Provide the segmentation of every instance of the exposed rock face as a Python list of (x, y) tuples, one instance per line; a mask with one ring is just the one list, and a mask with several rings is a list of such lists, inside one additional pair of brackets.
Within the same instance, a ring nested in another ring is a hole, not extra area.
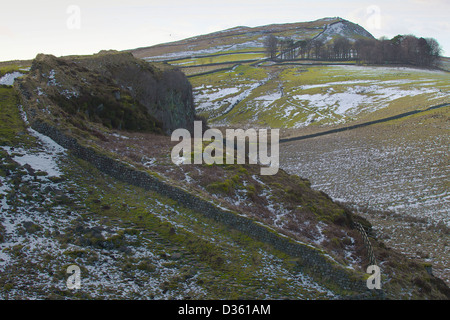
[(148, 131), (163, 132), (169, 135), (174, 129), (181, 128), (192, 129), (195, 113), (191, 85), (183, 73), (177, 69), (162, 64), (158, 65), (149, 63), (135, 58), (130, 53), (102, 52), (92, 56), (56, 58), (50, 55), (39, 54), (33, 62), (29, 75), (18, 81), (17, 87), (29, 105), (33, 106), (37, 110), (46, 109), (50, 106), (57, 106), (72, 117), (76, 116), (81, 120), (87, 120), (101, 123), (108, 127), (136, 131)]

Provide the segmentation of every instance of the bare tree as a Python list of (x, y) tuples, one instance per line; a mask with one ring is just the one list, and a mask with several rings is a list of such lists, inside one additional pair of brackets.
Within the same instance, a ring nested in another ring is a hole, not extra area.
[(356, 41), (354, 47), (356, 51), (358, 60), (365, 63), (386, 64), (399, 63), (427, 67), (437, 67), (440, 61), (440, 57), (442, 50), (439, 44), (435, 39), (429, 38), (418, 38), (413, 35), (398, 35), (390, 40), (383, 39), (379, 40), (369, 40), (361, 39)]
[(438, 66), (440, 63), (440, 58), (443, 50), (439, 43), (433, 38), (426, 38), (426, 40), (430, 47), (430, 65), (433, 66)]
[(309, 40), (302, 40), (297, 43), (299, 43), (300, 55), (303, 60), (304, 58), (305, 60), (308, 49), (309, 44)]
[(350, 54), (351, 45), (349, 40), (343, 37), (339, 37), (334, 41), (333, 46), (334, 58), (338, 60), (341, 60), (349, 58)]
[(293, 40), (289, 38), (286, 38), (281, 41), (281, 50), (284, 59), (292, 59), (294, 55), (293, 53), (294, 49), (294, 42)]
[(265, 46), (267, 54), (270, 58), (270, 59), (274, 59), (276, 56), (278, 49), (278, 40), (274, 35), (270, 35), (266, 38), (265, 45)]
[(324, 44), (321, 40), (315, 39), (312, 44), (312, 48), (314, 53), (315, 59), (320, 59), (321, 57), (321, 52), (323, 48)]

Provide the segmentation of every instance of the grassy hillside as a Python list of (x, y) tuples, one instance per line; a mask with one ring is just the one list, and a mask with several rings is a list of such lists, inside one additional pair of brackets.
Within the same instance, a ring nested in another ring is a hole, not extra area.
[[(153, 80), (162, 80), (165, 70), (188, 70), (198, 114), (208, 118), (210, 126), (279, 127), (287, 137), (376, 119), (448, 101), (449, 83), (447, 73), (417, 69), (355, 66), (309, 61), (271, 62), (264, 59), (262, 47), (267, 32), (299, 40), (323, 35), (331, 38), (340, 28), (329, 29), (329, 25), (341, 19), (335, 18), (297, 24), (275, 25), (256, 28), (239, 27), (174, 43), (134, 50), (132, 54), (145, 60), (165, 61), (157, 67), (123, 53), (109, 57), (39, 57), (27, 76), (16, 81), (15, 87), (0, 86), (0, 192), (2, 196), (0, 223), (0, 297), (4, 299), (43, 298), (114, 299), (327, 299), (381, 297), (372, 292), (343, 289), (340, 274), (360, 285), (369, 276), (365, 273), (370, 257), (362, 235), (354, 225), (359, 222), (366, 231), (377, 262), (381, 269), (383, 295), (391, 299), (449, 299), (450, 293), (444, 282), (426, 271), (431, 264), (445, 271), (448, 230), (436, 220), (425, 221), (421, 212), (406, 217), (387, 210), (373, 211), (370, 205), (381, 199), (388, 199), (391, 204), (401, 208), (405, 189), (421, 197), (410, 202), (439, 209), (445, 219), (446, 204), (439, 197), (446, 197), (445, 166), (447, 108), (332, 136), (281, 145), (283, 169), (273, 176), (261, 176), (259, 165), (185, 165), (173, 163), (170, 154), (175, 142), (155, 128), (156, 111), (171, 111), (179, 92), (174, 90), (168, 105), (160, 109), (142, 108), (154, 85), (144, 85), (137, 69), (151, 72)], [(223, 219), (209, 216), (185, 199), (195, 199), (250, 225), (289, 245), (300, 247), (311, 255), (303, 256), (296, 254)], [(113, 123), (121, 106), (129, 116), (149, 116), (151, 130), (135, 130)], [(82, 289), (73, 291), (66, 289), (66, 267), (71, 264), (80, 265), (82, 272)], [(40, 123), (50, 126), (67, 150), (37, 131)], [(80, 111), (77, 97), (103, 97)], [(149, 188), (134, 182), (144, 175), (158, 182), (159, 187)], [(174, 112), (171, 123), (193, 116), (193, 112)], [(369, 161), (390, 161), (389, 172)], [(317, 257), (331, 273), (323, 273), (311, 257)], [(103, 168), (99, 165), (102, 159), (114, 160), (115, 166)], [(406, 248), (427, 246), (415, 256)], [(123, 179), (115, 169), (125, 167), (129, 176)], [(363, 32), (355, 27), (344, 30), (361, 37)], [(430, 235), (428, 242), (418, 242), (417, 234)], [(169, 195), (162, 190), (176, 190), (183, 198)], [(433, 242), (439, 244), (432, 256), (427, 257)], [(134, 95), (129, 84), (138, 85), (140, 95)]]
[[(406, 66), (382, 66), (357, 65), (355, 61), (336, 62), (295, 59), (291, 61), (269, 61), (263, 57), (263, 37), (258, 45), (249, 41), (246, 47), (232, 47), (232, 38), (221, 38), (222, 32), (189, 39), (180, 42), (138, 50), (134, 53), (145, 59), (165, 60), (170, 64), (176, 65), (188, 75), (193, 87), (197, 112), (208, 119), (210, 125), (216, 127), (264, 127), (281, 128), (282, 138), (303, 136), (375, 121), (413, 111), (424, 110), (431, 106), (450, 103), (450, 76), (448, 72), (448, 58), (442, 58), (441, 68), (432, 70), (413, 68)], [(282, 165), (288, 172), (310, 179), (314, 189), (323, 191), (355, 208), (378, 228), (389, 244), (411, 256), (433, 264), (437, 274), (448, 281), (448, 223), (446, 213), (449, 209), (447, 180), (449, 176), (445, 161), (448, 157), (448, 107), (359, 129), (281, 145)], [(314, 28), (307, 23), (288, 30), (286, 26), (265, 26), (267, 34), (273, 33), (281, 39), (294, 35), (300, 39), (318, 38), (333, 41), (333, 31), (345, 29), (334, 19), (316, 20)], [(222, 33), (240, 32), (241, 40), (246, 33), (250, 40), (251, 28), (236, 28)], [(355, 39), (363, 33), (351, 29), (346, 38)], [(228, 46), (221, 47), (215, 39), (229, 39)], [(210, 41), (210, 48), (200, 46)]]
[[(7, 299), (239, 299), (323, 299), (336, 298), (340, 293), (331, 291), (305, 274), (298, 271), (295, 262), (288, 256), (239, 232), (235, 232), (205, 217), (201, 213), (190, 210), (161, 195), (122, 183), (100, 172), (88, 163), (71, 156), (69, 151), (27, 127), (20, 116), (15, 94), (12, 88), (1, 88), (1, 111), (10, 115), (9, 122), (2, 122), (1, 169), (1, 191), (2, 195), (0, 229), (0, 298)], [(81, 267), (82, 289), (73, 291), (66, 288), (66, 267), (74, 263)], [(31, 165), (25, 164), (31, 158), (35, 159)]]
[[(98, 171), (89, 163), (72, 156), (71, 152), (31, 129), (22, 120), (16, 95), (12, 88), (2, 88), (2, 110), (11, 117), (2, 130), (2, 202), (0, 266), (2, 270), (0, 293), (3, 299), (39, 298), (65, 298), (91, 299), (100, 298), (145, 299), (240, 299), (333, 299), (355, 293), (341, 290), (332, 278), (321, 279), (312, 269), (302, 267), (297, 257), (290, 256), (243, 233), (207, 218), (200, 212), (184, 207), (167, 197), (119, 181)], [(330, 200), (325, 194), (311, 189), (307, 181), (280, 171), (276, 176), (259, 176), (257, 167), (237, 165), (213, 166), (202, 165), (182, 166), (173, 164), (168, 157), (171, 144), (169, 137), (147, 133), (137, 133), (113, 131), (95, 122), (86, 122), (86, 133), (78, 138), (80, 142), (175, 186), (270, 227), (273, 231), (317, 249), (330, 259), (330, 263), (353, 273), (356, 279), (362, 275), (366, 259), (361, 236), (351, 225), (350, 220), (356, 219), (369, 226), (366, 222)], [(378, 261), (383, 267), (383, 287), (388, 297), (444, 298), (447, 293), (442, 283), (427, 274), (423, 265), (409, 260), (372, 238)], [(67, 265), (74, 264), (81, 266), (83, 288), (72, 292), (65, 287)], [(103, 131), (103, 139), (93, 136), (90, 128)]]
[(209, 34), (194, 37), (179, 41), (144, 48), (132, 49), (133, 55), (139, 58), (151, 60), (168, 60), (176, 58), (188, 57), (194, 55), (221, 53), (230, 53), (252, 51), (264, 51), (264, 42), (267, 34), (269, 33), (281, 38), (291, 38), (296, 41), (314, 37), (318, 35), (325, 29), (327, 25), (342, 20), (339, 18), (327, 18), (309, 22), (285, 24), (277, 24), (251, 28), (243, 26), (233, 28)]
[[(230, 125), (235, 126), (252, 125), (275, 128), (300, 128), (312, 125), (317, 126), (355, 123), (374, 120), (412, 110), (421, 109), (448, 101), (450, 85), (448, 73), (443, 72), (401, 68), (349, 66), (289, 66), (240, 66), (231, 70), (190, 78), (193, 85), (198, 113), (207, 117), (212, 125)], [(250, 89), (245, 96), (241, 94)]]

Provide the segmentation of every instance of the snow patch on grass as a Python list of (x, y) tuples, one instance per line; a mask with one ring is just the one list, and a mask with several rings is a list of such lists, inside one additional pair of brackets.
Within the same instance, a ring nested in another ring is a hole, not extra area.
[(5, 74), (4, 76), (0, 78), (0, 85), (13, 85), (15, 79), (24, 75), (23, 73), (15, 71), (15, 72)]
[[(12, 158), (16, 162), (23, 166), (28, 164), (33, 170), (46, 172), (48, 176), (59, 177), (63, 174), (62, 173), (59, 167), (59, 160), (60, 156), (66, 153), (66, 149), (62, 147), (47, 136), (43, 135), (31, 128), (27, 128), (32, 136), (36, 137), (40, 143), (42, 147), (40, 150), (32, 149), (26, 149), (17, 147), (15, 148), (7, 146), (1, 146)], [(23, 121), (27, 122), (26, 117)]]

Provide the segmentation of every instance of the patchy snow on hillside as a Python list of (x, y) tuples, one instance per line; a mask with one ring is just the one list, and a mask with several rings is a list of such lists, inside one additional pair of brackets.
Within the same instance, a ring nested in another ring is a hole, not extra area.
[(142, 58), (143, 60), (150, 61), (161, 61), (178, 59), (183, 58), (200, 57), (203, 55), (208, 55), (213, 54), (230, 51), (236, 51), (249, 49), (253, 48), (260, 49), (264, 47), (264, 41), (248, 41), (246, 42), (229, 45), (225, 45), (210, 47), (206, 49), (198, 49), (194, 46), (190, 46), (189, 50), (173, 52), (157, 56), (151, 56)]
[(373, 83), (373, 81), (371, 80), (348, 80), (350, 81), (332, 82), (324, 83), (320, 84), (304, 85), (298, 87), (299, 89), (304, 90), (329, 87), (340, 85), (350, 85), (368, 83)]
[[(52, 154), (49, 154), (45, 152), (39, 153), (34, 154), (28, 153), (23, 149), (14, 149), (14, 155), (13, 160), (17, 162), (22, 166), (29, 165), (33, 169), (37, 171), (41, 171), (45, 172), (50, 176), (58, 177), (62, 174), (58, 169), (57, 163), (55, 161)], [(4, 147), (10, 154), (12, 152)]]
[(259, 96), (253, 100), (257, 101), (261, 101), (262, 103), (261, 107), (267, 107), (271, 105), (272, 103), (276, 101), (282, 97), (282, 92), (278, 92), (275, 92), (261, 96)]
[(258, 87), (262, 84), (261, 82), (257, 82), (255, 83), (254, 83), (244, 91), (239, 94), (238, 95), (231, 98), (230, 100), (230, 104), (224, 112), (225, 113), (229, 112), (232, 109), (240, 102), (247, 98), (252, 92), (252, 91)]
[(256, 274), (260, 277), (266, 277), (269, 279), (280, 279), (280, 273), (284, 275), (283, 279), (286, 279), (286, 285), (293, 287), (305, 287), (311, 290), (315, 290), (324, 294), (329, 298), (334, 298), (337, 296), (335, 294), (326, 288), (316, 282), (309, 276), (304, 273), (300, 272), (296, 273), (295, 276), (289, 273), (282, 267), (283, 261), (280, 259), (259, 249), (259, 253), (261, 256), (261, 260), (264, 265), (264, 269), (263, 269)]
[(335, 106), (333, 111), (338, 114), (342, 115), (348, 110), (356, 107), (363, 103), (369, 102), (365, 96), (354, 92), (354, 90), (349, 90), (343, 93), (328, 94), (330, 93), (322, 94), (306, 94), (294, 96), (293, 99), (302, 102), (306, 102), (309, 107), (318, 108), (326, 108)]
[(204, 87), (199, 87), (194, 90), (194, 99), (197, 109), (202, 112), (209, 111), (214, 111), (220, 109), (223, 105), (227, 108), (220, 113), (224, 114), (228, 112), (240, 102), (247, 98), (253, 91), (264, 82), (254, 82), (254, 83), (242, 85), (237, 85), (232, 87), (214, 88), (210, 86)]
[(198, 110), (205, 111), (210, 111), (219, 109), (223, 105), (229, 102), (228, 99), (234, 97), (234, 95), (241, 91), (242, 91), (242, 87), (239, 86), (235, 87), (229, 87), (213, 89), (214, 88), (209, 88), (200, 91), (199, 89), (194, 90), (194, 101), (196, 105)]
[(15, 71), (15, 72), (5, 74), (4, 76), (0, 78), (0, 85), (13, 85), (15, 79), (24, 75), (23, 73)]
[[(203, 103), (199, 105), (200, 109), (204, 103), (211, 102), (216, 100), (221, 99), (227, 96), (232, 95), (240, 91), (240, 87), (232, 87), (230, 88), (223, 88), (213, 89), (211, 88), (205, 92), (204, 90), (202, 93), (195, 93), (194, 98), (195, 96), (195, 101), (204, 101)], [(196, 91), (198, 92), (198, 88)]]
[[(307, 86), (303, 86), (302, 89), (307, 89), (330, 86), (327, 93), (305, 94), (301, 94), (292, 96), (293, 100), (299, 102), (300, 104), (319, 109), (331, 108), (334, 113), (340, 115), (346, 115), (350, 109), (354, 114), (363, 110), (369, 110), (374, 111), (385, 106), (389, 103), (395, 100), (406, 97), (411, 97), (423, 94), (435, 94), (435, 98), (445, 96), (440, 90), (435, 88), (416, 88), (406, 89), (387, 85), (382, 82), (378, 85), (348, 87), (344, 92), (336, 92), (332, 87), (334, 83)], [(359, 83), (355, 81), (353, 83)], [(340, 85), (343, 83), (337, 83)]]
[(35, 171), (39, 171), (46, 172), (48, 176), (59, 177), (61, 172), (58, 166), (59, 157), (64, 154), (66, 150), (62, 147), (46, 136), (43, 135), (28, 127), (29, 132), (38, 139), (43, 148), (38, 149), (27, 149), (16, 147), (2, 146), (1, 148), (8, 152), (14, 161), (23, 166), (28, 165)]
[[(38, 149), (26, 149), (19, 147), (14, 148), (7, 146), (1, 146), (13, 159), (16, 162), (23, 166), (27, 165), (31, 167), (33, 170), (38, 171), (46, 172), (48, 176), (59, 177), (61, 172), (58, 166), (59, 158), (67, 153), (65, 149), (50, 138), (29, 127), (27, 127), (28, 132), (38, 140), (38, 144), (42, 147)], [(28, 125), (28, 121), (25, 113), (21, 108), (21, 115), (24, 122)]]
[(317, 38), (326, 42), (330, 41), (336, 36), (347, 38), (350, 42), (354, 42), (360, 37), (373, 38), (371, 34), (366, 30), (360, 26), (347, 21), (342, 21), (328, 25), (322, 34)]

